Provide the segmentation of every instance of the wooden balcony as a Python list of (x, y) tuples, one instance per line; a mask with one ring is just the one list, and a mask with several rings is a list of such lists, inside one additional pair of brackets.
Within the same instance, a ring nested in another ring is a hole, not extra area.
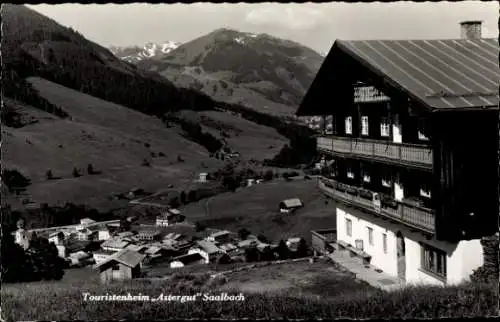
[(341, 183), (331, 179), (321, 178), (319, 181), (319, 187), (325, 194), (334, 199), (357, 206), (377, 214), (399, 222), (407, 226), (429, 233), (435, 233), (435, 211), (430, 209), (393, 200), (390, 206), (381, 202), (381, 207), (377, 209), (373, 202), (373, 192), (363, 189)]
[(433, 160), (432, 148), (426, 146), (407, 144), (401, 144), (374, 140), (359, 138), (349, 138), (333, 136), (319, 136), (317, 139), (317, 147), (320, 151), (354, 155), (361, 157), (388, 161), (402, 163), (408, 165), (415, 165), (427, 168), (432, 168)]

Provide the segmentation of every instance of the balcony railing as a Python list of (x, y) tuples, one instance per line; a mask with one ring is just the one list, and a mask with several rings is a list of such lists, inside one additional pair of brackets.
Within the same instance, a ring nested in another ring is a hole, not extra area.
[(387, 204), (382, 201), (379, 208), (373, 201), (373, 192), (368, 190), (344, 184), (331, 179), (321, 178), (319, 181), (319, 188), (327, 195), (335, 199), (355, 205), (376, 213), (383, 216), (400, 222), (408, 226), (422, 230), (429, 233), (435, 233), (435, 211), (430, 209), (392, 200), (391, 204)]
[(317, 138), (317, 149), (329, 152), (348, 153), (366, 157), (376, 158), (380, 158), (407, 163), (414, 163), (428, 167), (432, 166), (433, 160), (432, 148), (423, 146), (379, 141), (359, 138), (348, 138), (332, 136), (321, 136)]

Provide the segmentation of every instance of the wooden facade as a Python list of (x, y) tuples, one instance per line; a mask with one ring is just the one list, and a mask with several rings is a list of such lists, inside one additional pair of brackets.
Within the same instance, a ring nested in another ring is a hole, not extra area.
[(139, 264), (133, 267), (131, 267), (122, 263), (117, 262), (112, 260), (107, 263), (99, 268), (100, 270), (100, 278), (102, 283), (108, 283), (114, 281), (118, 281), (131, 279), (139, 277), (141, 272), (141, 269)]
[[(385, 71), (375, 68), (358, 56), (359, 51), (344, 50), (343, 45), (334, 45), (299, 108), (298, 115), (313, 115), (332, 116), (332, 125), (328, 134), (324, 133), (317, 137), (318, 150), (334, 162), (327, 178), (320, 181), (319, 186), (327, 194), (338, 200), (361, 208), (416, 229), (437, 239), (454, 242), (475, 239), (494, 234), (498, 229), (498, 132), (498, 106), (472, 106), (479, 98), (486, 102), (494, 93), (476, 94), (477, 100), (472, 94), (426, 95), (416, 94), (407, 86), (388, 76)], [(355, 97), (356, 87), (361, 84), (373, 87), (383, 93), (386, 98), (363, 103)], [(394, 181), (399, 182), (404, 192), (403, 200), (395, 199)], [(381, 197), (381, 207), (374, 210), (373, 193)], [(436, 108), (432, 103), (449, 104), (450, 108)], [(469, 107), (451, 106), (460, 100)], [(385, 177), (391, 185), (381, 184)], [(367, 173), (370, 180), (363, 180)]]

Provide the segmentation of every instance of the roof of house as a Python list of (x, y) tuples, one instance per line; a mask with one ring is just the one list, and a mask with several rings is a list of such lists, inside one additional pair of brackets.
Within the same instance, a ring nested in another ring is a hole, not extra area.
[(245, 247), (255, 245), (257, 245), (258, 242), (254, 239), (245, 239), (247, 240), (243, 240), (238, 243), (238, 246), (241, 247)]
[(295, 238), (291, 238), (287, 239), (287, 243), (296, 243), (300, 242), (300, 239), (302, 238), (298, 237), (293, 237)]
[(107, 239), (103, 244), (102, 242), (101, 247), (120, 248), (125, 248), (129, 243), (130, 242), (118, 239)]
[(115, 261), (125, 265), (129, 267), (135, 267), (147, 256), (130, 250), (124, 249), (112, 255), (103, 261), (98, 264), (94, 266), (94, 268), (98, 268), (103, 266), (112, 261)]
[(149, 246), (144, 245), (140, 245), (130, 244), (125, 247), (125, 249), (126, 249), (138, 252), (148, 247)]
[(88, 218), (84, 218), (80, 220), (80, 224), (91, 224), (96, 222), (95, 220)]
[(173, 258), (171, 262), (178, 261), (184, 264), (188, 264), (199, 260), (201, 260), (204, 258), (198, 253), (191, 253), (193, 254), (189, 254), (180, 256)]
[(221, 230), (223, 231), (219, 231), (214, 233), (209, 236), (215, 238), (217, 237), (224, 236), (230, 234), (230, 232), (226, 230)]
[(226, 243), (228, 244), (221, 245), (220, 248), (225, 251), (229, 251), (237, 249), (238, 248), (234, 245), (230, 243)]
[(155, 236), (161, 233), (159, 232), (161, 231), (153, 230), (142, 230), (144, 231), (140, 231), (139, 230), (138, 235), (145, 236)]
[(219, 248), (214, 244), (210, 242), (205, 240), (202, 240), (197, 242), (198, 247), (200, 248), (209, 254), (217, 253), (221, 251), (221, 249)]
[[(401, 89), (429, 107), (435, 109), (491, 107), (497, 107), (498, 101), (500, 71), (498, 67), (498, 57), (499, 47), (497, 39), (449, 39), (445, 40), (384, 40), (352, 41), (336, 40), (324, 62), (333, 57), (332, 52), (340, 51), (349, 55), (375, 73), (388, 80), (392, 85)], [(332, 73), (335, 65), (331, 65), (327, 68), (320, 68), (319, 73)], [(305, 109), (302, 105), (296, 114), (305, 115)]]
[(162, 247), (156, 246), (152, 246), (148, 248), (147, 248), (145, 252), (145, 253), (149, 254), (153, 254), (157, 253), (162, 250)]
[(280, 203), (280, 207), (293, 208), (295, 208), (303, 206), (303, 205), (302, 201), (298, 198), (293, 198), (284, 200)]
[(61, 231), (57, 231), (53, 232), (49, 234), (49, 238), (56, 236), (58, 236), (62, 234), (64, 237), (64, 233)]
[(121, 232), (117, 234), (117, 236), (122, 237), (127, 237), (132, 236), (135, 234), (129, 231), (123, 231), (125, 232)]
[(168, 209), (168, 213), (169, 212), (174, 215), (178, 215), (181, 214), (181, 211), (177, 209), (173, 208), (169, 208), (171, 209)]

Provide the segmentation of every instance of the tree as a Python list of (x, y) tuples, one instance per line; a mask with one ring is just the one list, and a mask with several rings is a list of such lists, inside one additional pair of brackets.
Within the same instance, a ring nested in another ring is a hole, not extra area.
[(93, 165), (89, 163), (87, 167), (87, 173), (90, 175), (94, 174), (94, 170)]
[(169, 206), (173, 208), (178, 208), (180, 205), (179, 197), (176, 196), (172, 198), (169, 203)]
[(298, 244), (296, 255), (298, 258), (307, 257), (309, 254), (310, 250), (308, 245), (305, 239), (303, 238), (301, 238)]
[(53, 175), (52, 171), (50, 169), (46, 172), (46, 176), (47, 180), (52, 180), (54, 178)]
[(245, 228), (242, 228), (238, 230), (238, 234), (239, 236), (242, 240), (246, 240), (247, 238), (251, 233), (250, 231)]
[(81, 176), (77, 168), (75, 166), (72, 173), (73, 177), (74, 177), (76, 178)]
[(44, 238), (37, 238), (32, 240), (31, 244), (27, 251), (28, 262), (33, 270), (33, 274), (31, 276), (46, 280), (60, 280), (64, 275), (64, 271), (65, 263), (63, 259), (59, 257), (57, 247)]
[(146, 159), (143, 159), (143, 162), (141, 164), (142, 166), (146, 166), (149, 167), (150, 166), (150, 162)]
[(1, 249), (1, 254), (2, 260), (0, 261), (1, 267), (1, 276), (3, 282), (19, 282), (24, 280), (27, 274), (26, 260), (26, 256), (24, 251), (21, 246), (15, 243), (14, 237), (11, 233), (6, 231), (5, 227), (2, 224), (2, 241), (0, 245)]
[(196, 232), (204, 231), (206, 228), (206, 226), (199, 222), (196, 222), (195, 224), (195, 228)]
[(259, 250), (255, 247), (250, 247), (252, 248), (247, 248), (245, 251), (245, 258), (246, 262), (257, 262), (259, 259)]
[(274, 174), (272, 170), (267, 170), (264, 175), (264, 180), (269, 181), (273, 180), (274, 176)]
[(280, 241), (275, 251), (277, 251), (276, 252), (281, 260), (285, 260), (290, 258), (290, 251), (284, 240), (280, 240)]
[(197, 195), (195, 190), (190, 190), (187, 195), (187, 201), (189, 202), (193, 202), (197, 201)]
[(269, 243), (269, 241), (267, 237), (262, 234), (259, 234), (257, 237), (257, 239), (263, 243)]
[(182, 204), (186, 204), (187, 202), (187, 196), (185, 192), (183, 190), (180, 194), (180, 203)]

